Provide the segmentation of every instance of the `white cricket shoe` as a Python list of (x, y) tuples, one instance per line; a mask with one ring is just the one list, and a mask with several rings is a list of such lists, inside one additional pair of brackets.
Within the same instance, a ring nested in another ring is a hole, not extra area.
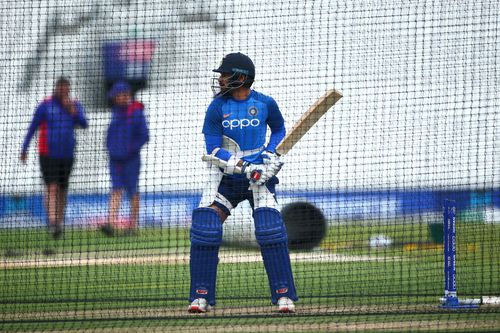
[(188, 308), (188, 312), (193, 313), (204, 313), (211, 310), (211, 306), (208, 303), (206, 299), (202, 298), (197, 298), (199, 299), (196, 299), (190, 304)]
[(278, 312), (283, 313), (295, 313), (295, 306), (293, 300), (287, 297), (280, 297), (278, 301)]

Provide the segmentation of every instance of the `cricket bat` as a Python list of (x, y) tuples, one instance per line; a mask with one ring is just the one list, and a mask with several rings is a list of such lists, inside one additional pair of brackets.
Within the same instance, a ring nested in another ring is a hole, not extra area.
[(329, 109), (341, 99), (343, 95), (338, 91), (334, 89), (329, 90), (310, 107), (307, 112), (303, 114), (299, 120), (294, 124), (292, 128), (285, 137), (279, 144), (276, 149), (276, 152), (280, 155), (286, 155), (293, 147), (312, 127)]

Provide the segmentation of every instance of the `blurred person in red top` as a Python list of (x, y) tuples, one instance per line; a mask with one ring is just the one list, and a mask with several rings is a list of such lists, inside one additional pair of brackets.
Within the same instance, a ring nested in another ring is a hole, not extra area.
[(27, 158), (27, 151), (32, 138), (37, 130), (39, 130), (38, 148), (41, 172), (46, 187), (45, 204), (48, 217), (48, 223), (49, 231), (55, 239), (59, 239), (63, 232), (63, 224), (70, 176), (75, 158), (74, 152), (76, 143), (74, 131), (75, 127), (87, 128), (88, 124), (85, 115), (85, 111), (80, 102), (70, 97), (70, 82), (67, 78), (61, 77), (56, 82), (53, 95), (46, 98), (37, 106), (22, 147), (21, 160), (25, 165)]

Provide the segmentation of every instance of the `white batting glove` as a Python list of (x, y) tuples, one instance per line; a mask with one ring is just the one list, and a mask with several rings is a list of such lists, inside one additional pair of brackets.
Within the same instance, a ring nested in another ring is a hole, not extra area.
[(245, 173), (248, 179), (253, 183), (257, 185), (264, 185), (270, 178), (274, 176), (274, 174), (270, 168), (265, 164), (258, 164), (246, 163), (242, 168), (243, 173)]
[(284, 164), (279, 155), (276, 155), (278, 154), (267, 151), (261, 154), (264, 163), (268, 168), (272, 175), (271, 177), (276, 175), (281, 169)]

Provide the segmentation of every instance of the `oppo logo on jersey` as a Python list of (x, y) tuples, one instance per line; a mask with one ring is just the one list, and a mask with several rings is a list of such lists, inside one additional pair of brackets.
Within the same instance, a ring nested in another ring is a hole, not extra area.
[(260, 125), (260, 120), (255, 118), (250, 120), (251, 119), (238, 119), (226, 120), (222, 121), (222, 126), (225, 128), (233, 129), (237, 128), (242, 129), (249, 126), (254, 127), (256, 127)]

